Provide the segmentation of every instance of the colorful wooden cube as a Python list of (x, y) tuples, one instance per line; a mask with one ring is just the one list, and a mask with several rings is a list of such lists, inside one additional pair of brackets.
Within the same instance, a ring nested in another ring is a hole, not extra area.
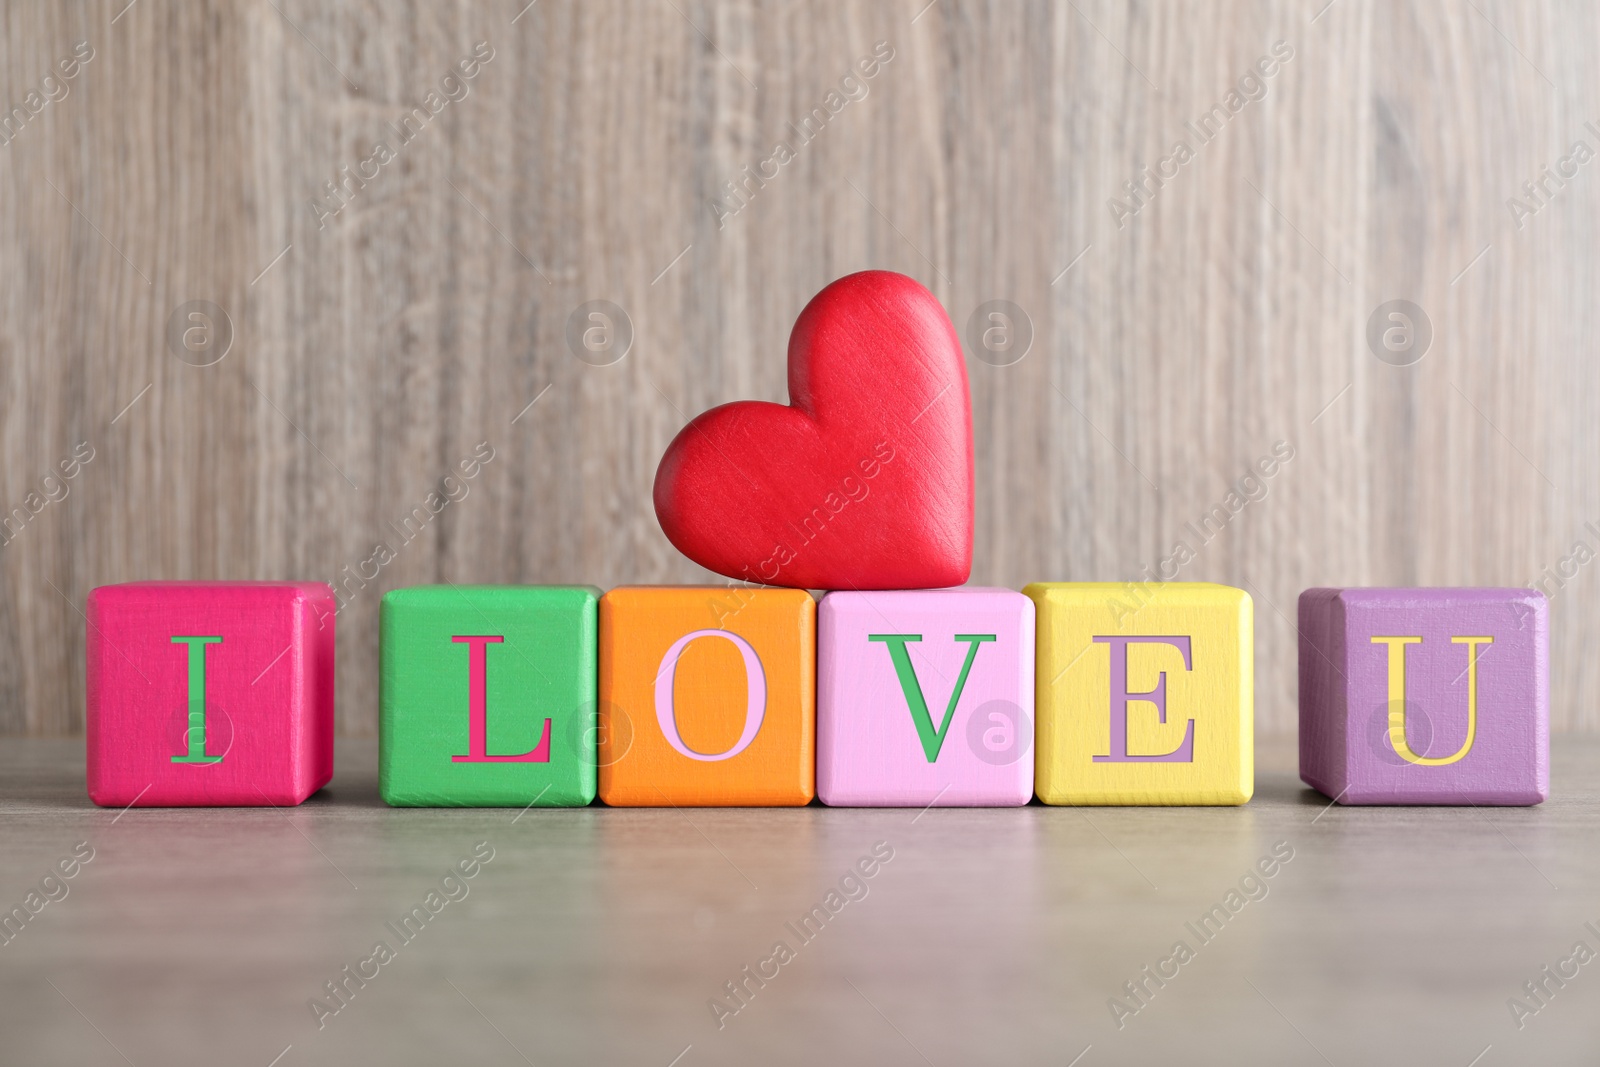
[(600, 600), (600, 798), (609, 804), (631, 806), (743, 805), (756, 806), (806, 805), (815, 792), (815, 601), (805, 590), (733, 587), (633, 587), (610, 590)]
[(398, 806), (583, 806), (596, 797), (598, 589), (589, 587), (476, 586), (443, 585), (392, 590), (384, 596), (381, 609), (380, 792), (386, 803)]
[(1321, 588), (1304, 591), (1299, 599), (1300, 764), (1303, 781), (1343, 804), (1434, 804), (1525, 805), (1543, 802), (1549, 793), (1548, 660), (1548, 604), (1542, 593), (1526, 588)]
[(1253, 617), (1250, 597), (1239, 589), (1208, 583), (1168, 583), (1036, 583), (1024, 588), (1037, 607), (1036, 739), (1036, 793), (1046, 804), (1111, 805), (1238, 805), (1253, 795)]
[(817, 794), (825, 804), (864, 806), (999, 806), (1027, 804), (1033, 796), (1034, 604), (1028, 597), (1007, 589), (958, 588), (934, 590), (827, 593), (818, 608)]
[(87, 783), (91, 800), (102, 806), (235, 806), (299, 804), (330, 780), (333, 768), (335, 601), (331, 588), (319, 582), (135, 582), (95, 588), (87, 599)]

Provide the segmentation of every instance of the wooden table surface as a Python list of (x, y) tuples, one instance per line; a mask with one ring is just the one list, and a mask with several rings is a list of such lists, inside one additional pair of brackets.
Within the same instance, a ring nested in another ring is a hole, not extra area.
[[(94, 855), (0, 951), (0, 1062), (23, 1064), (639, 1064), (656, 1067), (762, 1063), (1005, 1064), (1592, 1064), (1600, 1044), (1600, 962), (1581, 967), (1519, 1031), (1506, 1002), (1583, 942), (1600, 950), (1600, 862), (1594, 847), (1600, 741), (1561, 735), (1553, 740), (1553, 800), (1537, 809), (1333, 808), (1297, 781), (1292, 741), (1262, 743), (1256, 800), (1242, 809), (798, 810), (389, 810), (378, 801), (374, 744), (342, 741), (334, 784), (298, 810), (95, 810), (84, 795), (81, 742), (9, 740), (0, 745), (0, 904), (12, 908), (82, 841)], [(1108, 1002), (1183, 940), (1193, 953), (1118, 1029)], [(382, 940), (394, 955), (321, 1026), (309, 1004), (345, 966), (360, 967)], [(791, 929), (876, 847), (893, 857), (844, 887), (843, 905), (805, 942)], [(720, 1029), (708, 1003), (772, 955), (777, 940), (791, 950)], [(1236, 912), (1207, 943), (1190, 928), (1276, 849), (1283, 861), (1269, 878), (1245, 881)], [(437, 912), (405, 943), (389, 925), (439, 891)], [(474, 852), (493, 856), (467, 881), (440, 880)]]

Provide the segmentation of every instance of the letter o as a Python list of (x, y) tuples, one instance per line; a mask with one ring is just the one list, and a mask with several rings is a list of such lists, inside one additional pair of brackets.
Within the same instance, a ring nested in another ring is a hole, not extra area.
[[(759, 659), (753, 648), (739, 635), (719, 629), (699, 629), (691, 632), (678, 639), (666, 652), (656, 678), (655, 703), (659, 725), (668, 742), (679, 754), (698, 761), (711, 762), (729, 759), (744, 751), (753, 741), (763, 722), (766, 703), (765, 676)], [(743, 659), (747, 682), (747, 700), (745, 724), (740, 738), (729, 750), (717, 754), (705, 754), (692, 751), (682, 740), (676, 725), (673, 697), (676, 668), (683, 651), (692, 641), (704, 637), (725, 638), (738, 648)]]

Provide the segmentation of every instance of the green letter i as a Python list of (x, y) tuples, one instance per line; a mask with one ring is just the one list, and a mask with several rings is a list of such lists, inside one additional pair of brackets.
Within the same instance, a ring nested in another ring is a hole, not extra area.
[(205, 651), (206, 645), (223, 642), (222, 636), (176, 636), (171, 639), (172, 643), (188, 645), (188, 684), (189, 704), (186, 754), (170, 757), (173, 763), (208, 764), (221, 763), (222, 756), (207, 756), (205, 752), (206, 738), (206, 686)]

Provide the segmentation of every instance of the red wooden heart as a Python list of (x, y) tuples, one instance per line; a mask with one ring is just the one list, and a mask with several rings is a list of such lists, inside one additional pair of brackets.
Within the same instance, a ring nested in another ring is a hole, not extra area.
[(671, 442), (658, 468), (653, 493), (658, 518), (669, 540), (688, 557), (718, 573), (746, 581), (813, 589), (925, 588), (963, 584), (970, 574), (974, 521), (974, 472), (969, 387), (958, 335), (936, 297), (911, 277), (869, 270), (838, 279), (815, 296), (798, 317), (789, 341), (788, 381), (791, 406), (745, 400), (720, 406), (695, 417)]

